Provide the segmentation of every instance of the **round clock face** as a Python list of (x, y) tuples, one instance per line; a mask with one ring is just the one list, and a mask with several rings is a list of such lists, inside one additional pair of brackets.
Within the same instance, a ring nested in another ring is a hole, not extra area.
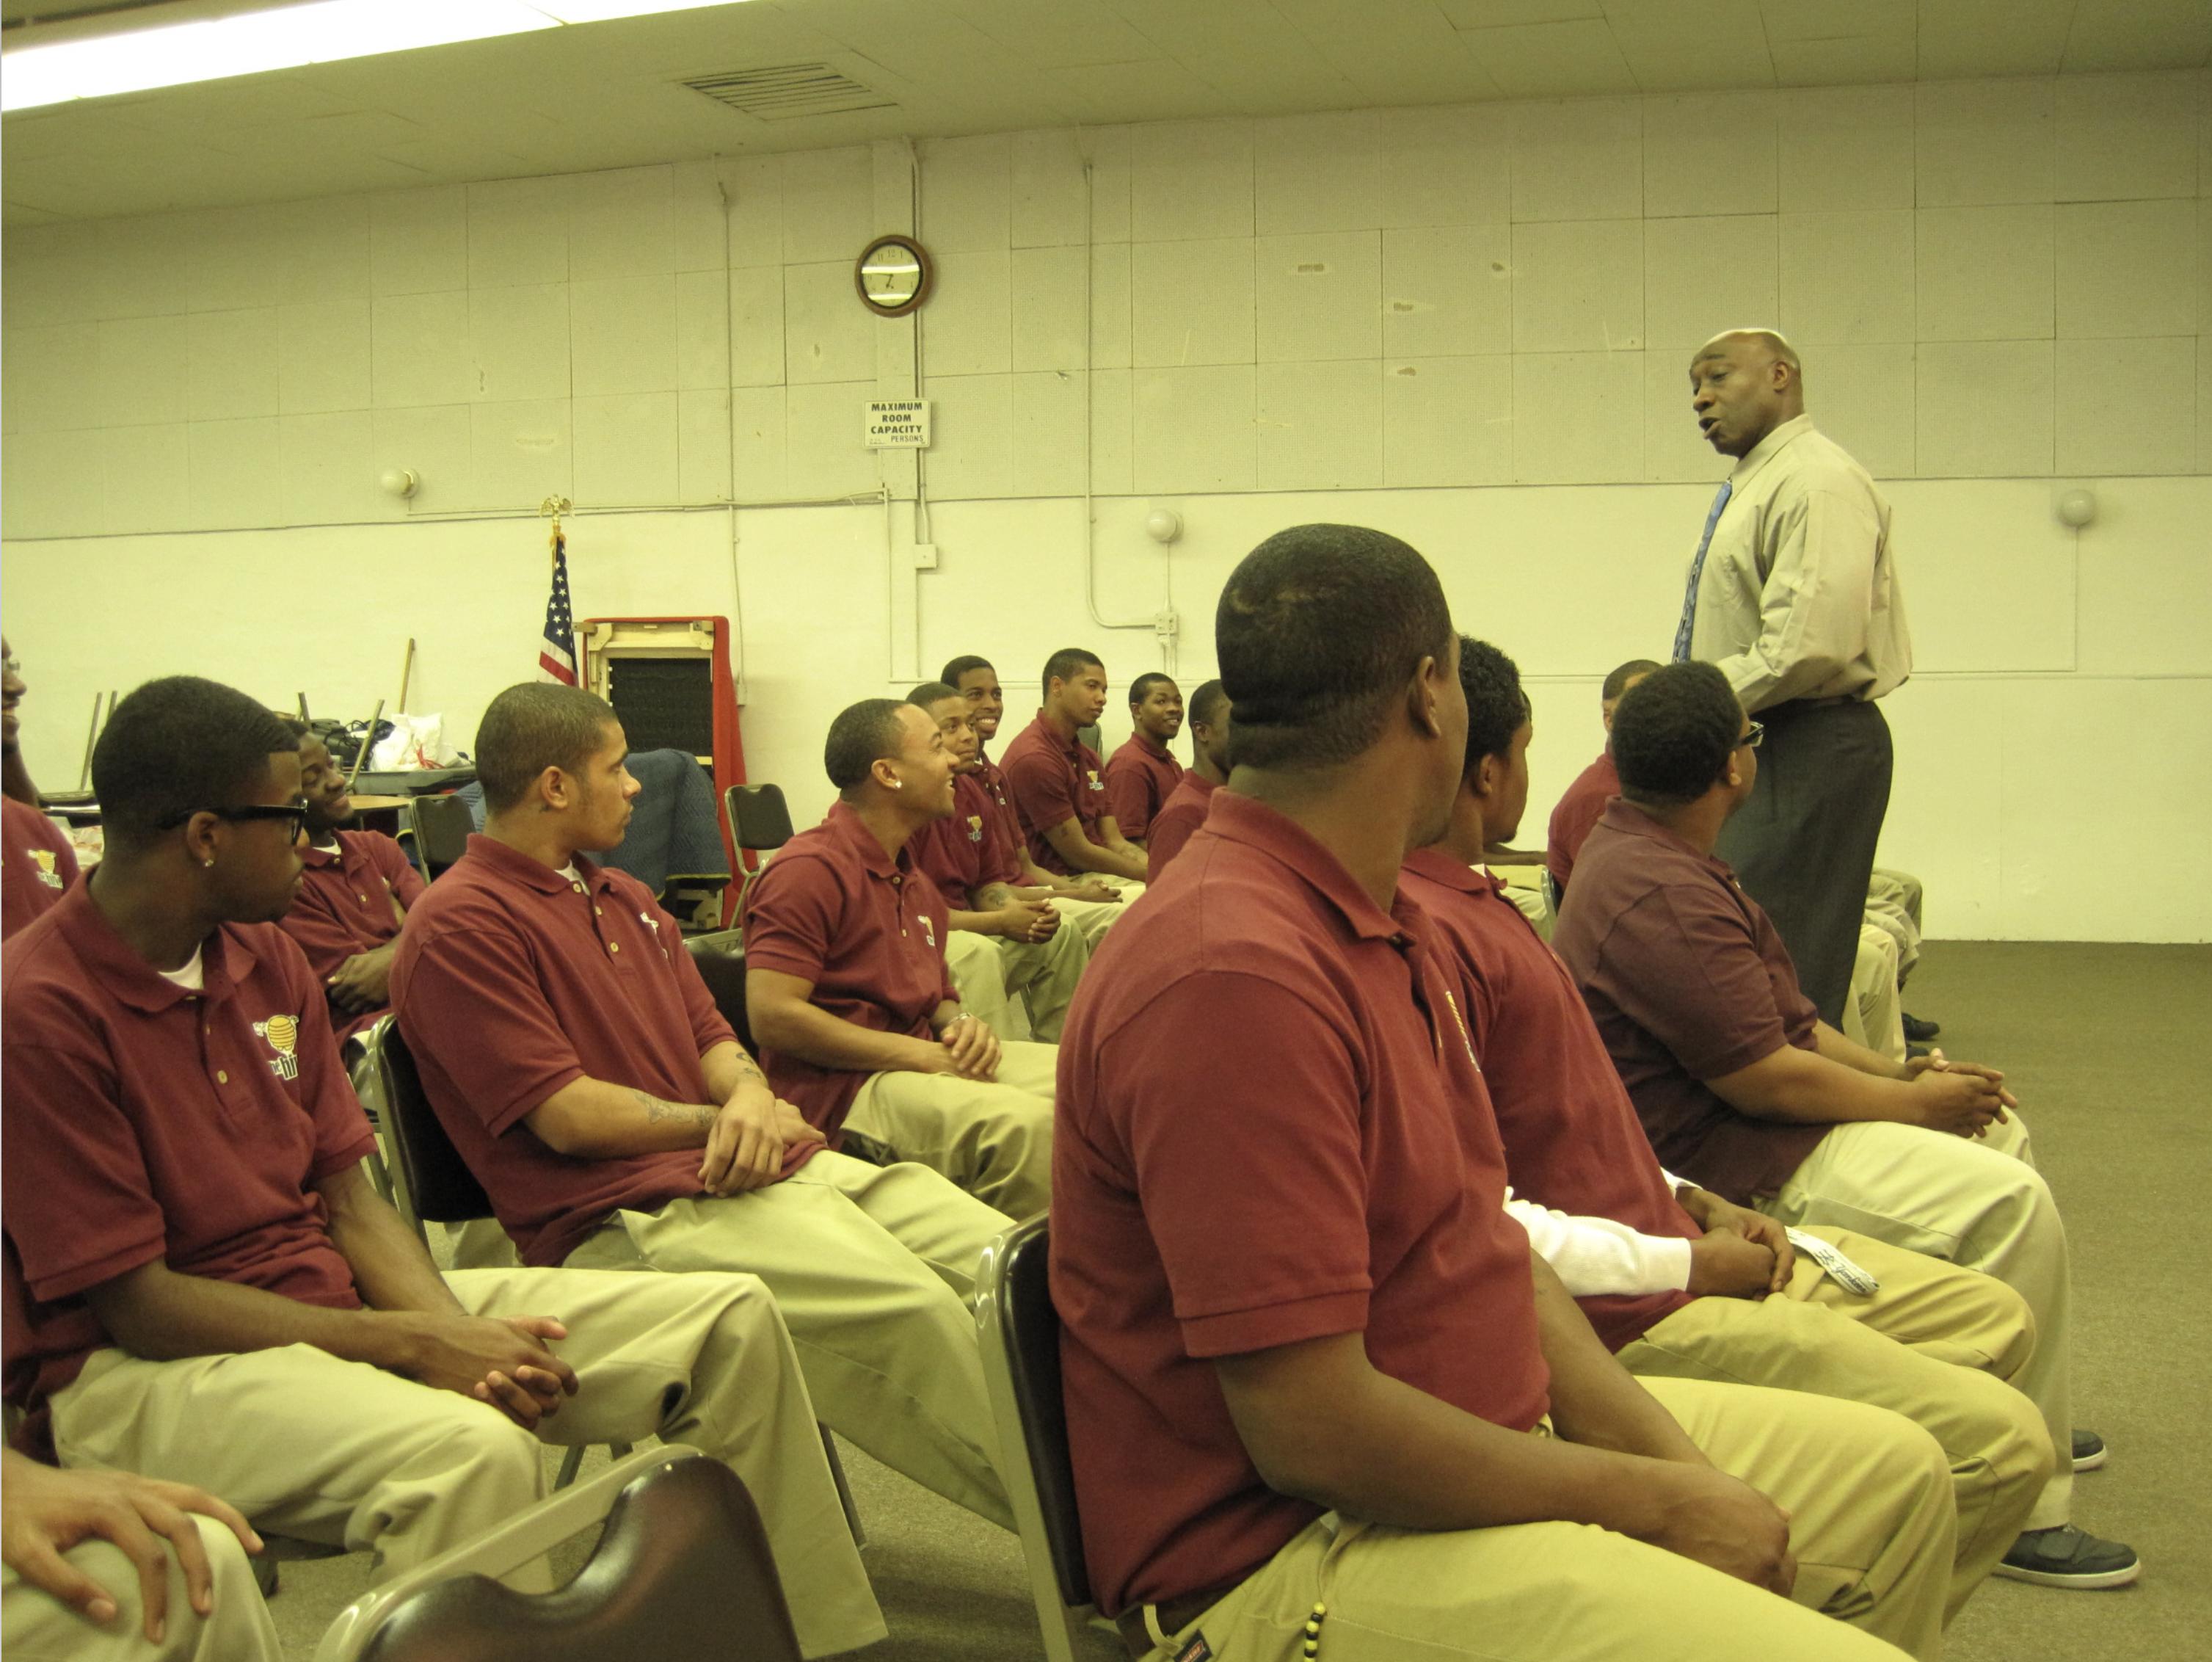
[(918, 242), (909, 238), (886, 235), (872, 243), (861, 254), (855, 268), (855, 284), (862, 301), (881, 315), (903, 315), (919, 307), (927, 295), (933, 275), (929, 259)]

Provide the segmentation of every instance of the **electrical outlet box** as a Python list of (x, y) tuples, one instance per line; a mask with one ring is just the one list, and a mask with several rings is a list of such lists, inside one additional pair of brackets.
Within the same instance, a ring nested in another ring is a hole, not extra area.
[(936, 544), (916, 544), (912, 546), (912, 557), (914, 568), (919, 570), (934, 570), (939, 567), (939, 551)]

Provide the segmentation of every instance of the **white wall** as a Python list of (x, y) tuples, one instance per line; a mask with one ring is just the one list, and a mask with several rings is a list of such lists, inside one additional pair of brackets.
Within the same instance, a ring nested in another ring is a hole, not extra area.
[[(6, 238), (0, 502), (7, 627), (33, 685), (24, 740), (39, 777), (74, 783), (92, 691), (185, 667), (356, 715), (394, 687), (402, 638), (417, 638), (415, 708), (443, 708), (459, 729), (531, 663), (545, 576), (540, 497), (567, 493), (577, 613), (736, 613), (751, 771), (811, 801), (828, 715), (967, 650), (994, 656), (1012, 687), (1060, 644), (1092, 644), (1118, 681), (1168, 661), (1147, 620), (1171, 605), (1184, 629), (1172, 666), (1188, 686), (1211, 672), (1211, 602), (1234, 560), (1267, 532), (1306, 518), (1357, 520), (1406, 534), (1444, 570), (1463, 624), (1516, 654), (1538, 699), (1537, 813), (1596, 747), (1595, 678), (1670, 637), (1684, 561), (1719, 471), (1686, 415), (1686, 350), (1723, 326), (1778, 320), (1805, 354), (1814, 413), (1886, 482), (1921, 671), (1888, 702), (1900, 763), (1883, 856), (1928, 879), (1931, 928), (1948, 936), (2200, 940), (2212, 928), (2212, 77), (2196, 74), (1410, 110), (994, 136), (922, 146), (920, 230), (940, 268), (919, 333), (923, 393), (937, 401), (925, 521), (908, 505), (714, 507), (911, 490), (860, 444), (861, 403), (910, 387), (915, 326), (872, 320), (851, 295), (852, 258), (906, 210), (904, 157), (885, 146), (27, 230)], [(2058, 490), (2090, 483), (2104, 511), (2078, 539), (2050, 514)], [(1096, 497), (1097, 590), (1102, 630), (1084, 597), (1085, 478)], [(1178, 507), (1189, 530), (1164, 552), (1139, 527), (1156, 502)], [(914, 577), (904, 553), (919, 528), (942, 549), (941, 569)], [(385, 466), (422, 474), (412, 504), (376, 490)]]

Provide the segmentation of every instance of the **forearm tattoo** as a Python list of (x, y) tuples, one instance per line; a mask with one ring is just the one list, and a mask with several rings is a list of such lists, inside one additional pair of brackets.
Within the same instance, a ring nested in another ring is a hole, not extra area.
[(703, 1129), (710, 1128), (719, 1111), (709, 1105), (672, 1103), (634, 1088), (631, 1093), (635, 1100), (644, 1108), (648, 1123), (676, 1122)]

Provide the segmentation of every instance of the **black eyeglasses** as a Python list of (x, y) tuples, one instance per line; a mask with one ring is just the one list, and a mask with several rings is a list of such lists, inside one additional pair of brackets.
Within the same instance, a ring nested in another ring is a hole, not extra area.
[(1754, 721), (1747, 722), (1747, 730), (1739, 741), (1739, 748), (1758, 749), (1761, 745), (1765, 729), (1763, 724)]
[(304, 804), (260, 805), (231, 808), (209, 808), (187, 810), (167, 817), (159, 823), (157, 829), (172, 829), (185, 824), (198, 813), (205, 813), (228, 822), (272, 821), (288, 821), (291, 838), (295, 841), (302, 831), (308, 807)]

